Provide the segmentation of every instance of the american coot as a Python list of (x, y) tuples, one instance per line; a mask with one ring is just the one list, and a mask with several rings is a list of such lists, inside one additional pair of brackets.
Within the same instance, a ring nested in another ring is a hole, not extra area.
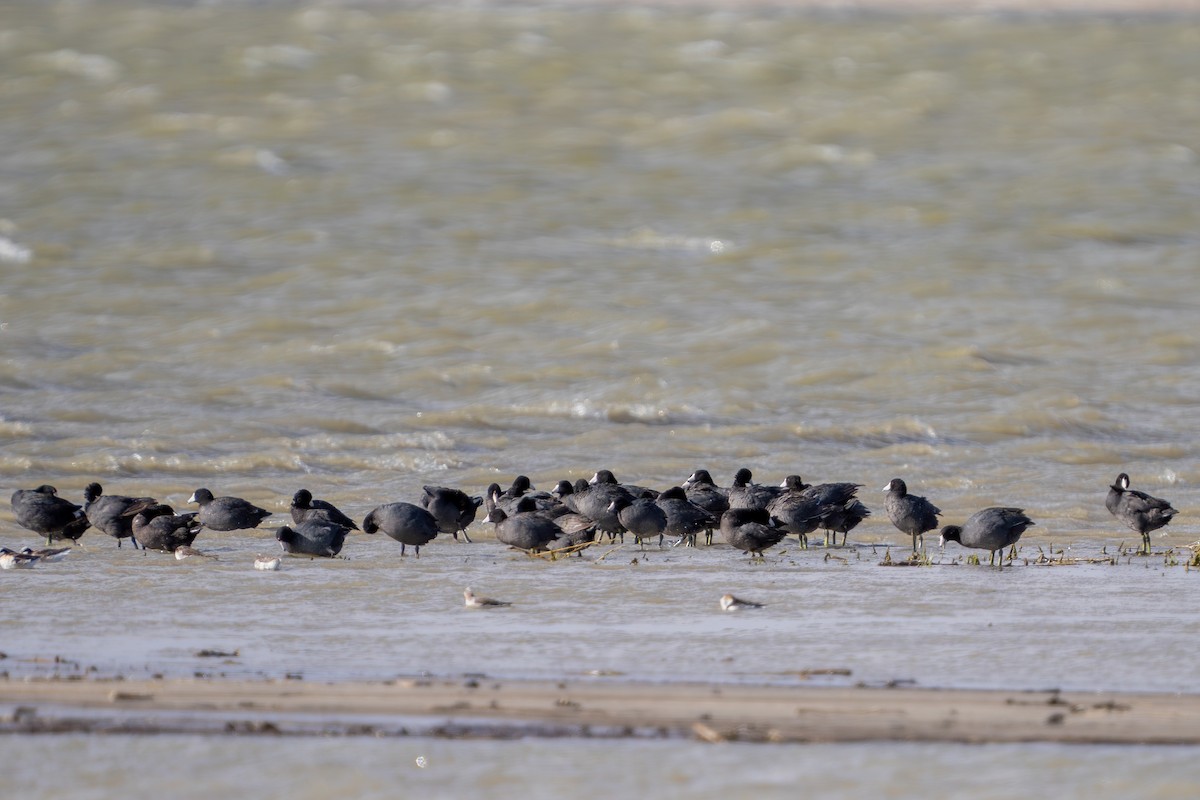
[(941, 543), (943, 547), (947, 541), (957, 542), (965, 547), (990, 550), (991, 556), (990, 563), (995, 563), (996, 552), (1000, 551), (1000, 567), (1003, 568), (1004, 556), (1003, 550), (1015, 544), (1027, 528), (1035, 524), (1020, 508), (1008, 507), (989, 507), (973, 513), (962, 526), (946, 526), (941, 529)]
[(607, 469), (602, 469), (597, 471), (589, 481), (591, 485), (604, 484), (618, 486), (622, 488), (633, 497), (649, 497), (652, 499), (658, 496), (659, 492), (653, 489), (644, 486), (619, 483), (612, 471)]
[(897, 529), (912, 536), (914, 552), (918, 552), (918, 537), (923, 548), (923, 533), (937, 528), (941, 510), (923, 497), (908, 494), (906, 483), (901, 478), (893, 478), (883, 490), (887, 494), (885, 505), (890, 520)]
[(460, 532), (468, 543), (472, 541), (467, 534), (467, 527), (474, 522), (478, 509), (483, 503), (483, 497), (471, 496), (459, 489), (426, 485), (423, 489), (421, 505), (433, 515), (440, 532), (451, 534), (456, 541)]
[(625, 531), (616, 513), (610, 510), (613, 502), (619, 499), (633, 500), (634, 498), (626, 488), (614, 483), (590, 483), (581, 479), (574, 484), (572, 493), (559, 496), (561, 501), (568, 509), (591, 519), (596, 523), (598, 533), (608, 533), (611, 540)]
[(596, 530), (595, 522), (581, 515), (570, 512), (554, 516), (548, 516), (551, 512), (539, 511), (537, 513), (550, 519), (562, 531), (561, 535), (546, 545), (548, 550), (553, 551), (574, 548), (575, 555), (582, 557), (583, 546), (595, 542)]
[(199, 505), (198, 519), (206, 528), (218, 531), (229, 531), (255, 528), (264, 520), (271, 516), (271, 512), (256, 506), (241, 498), (230, 496), (214, 497), (208, 488), (198, 488), (187, 501)]
[(374, 534), (381, 531), (401, 544), (401, 556), (405, 556), (405, 546), (413, 546), (419, 559), (420, 547), (429, 543), (438, 535), (438, 525), (432, 514), (425, 509), (407, 502), (394, 502), (377, 506), (363, 520), (362, 527), (363, 533)]
[(563, 535), (563, 530), (553, 521), (537, 513), (536, 504), (529, 498), (525, 498), (518, 504), (511, 517), (501, 508), (497, 507), (490, 512), (489, 519), (495, 526), (495, 535), (497, 540), (511, 547), (531, 553), (542, 551)]
[[(698, 469), (687, 478), (682, 485), (688, 501), (710, 513), (715, 520), (719, 520), (720, 516), (729, 508), (728, 490), (716, 486), (709, 472), (703, 469)], [(711, 544), (712, 530), (708, 529), (706, 533), (706, 544)]]
[(1151, 550), (1149, 532), (1165, 527), (1178, 512), (1165, 500), (1151, 496), (1143, 492), (1129, 489), (1130, 480), (1127, 474), (1121, 473), (1110, 487), (1104, 504), (1110, 512), (1129, 527), (1140, 534), (1142, 538), (1142, 552), (1148, 555)]
[(131, 497), (119, 495), (104, 495), (101, 485), (93, 481), (84, 490), (84, 512), (93, 527), (115, 538), (120, 548), (122, 539), (130, 538), (134, 547), (138, 548), (138, 543), (132, 532), (132, 520), (136, 514), (156, 504), (158, 501), (150, 497)]
[(666, 512), (650, 497), (640, 497), (636, 499), (621, 498), (614, 500), (609, 509), (616, 513), (622, 526), (634, 535), (636, 542), (644, 547), (644, 539), (657, 536), (660, 548), (662, 546), (668, 523)]
[(54, 486), (42, 485), (32, 489), (18, 489), (10, 498), (17, 522), (20, 526), (46, 536), (47, 546), (54, 540), (78, 540), (91, 525), (82, 507), (58, 496)]
[(763, 608), (764, 604), (738, 598), (731, 594), (725, 594), (720, 599), (720, 606), (723, 611), (735, 611), (747, 609), (754, 609)]
[(197, 511), (176, 515), (171, 506), (164, 504), (156, 504), (135, 515), (132, 522), (133, 535), (145, 550), (154, 550), (162, 552), (173, 553), (178, 546), (185, 545), (190, 546), (198, 535), (201, 527)]
[(825, 546), (829, 547), (829, 539), (832, 532), (833, 545), (837, 546), (837, 533), (843, 533), (842, 545), (845, 545), (846, 534), (860, 523), (871, 512), (857, 499), (856, 494), (861, 485), (847, 482), (831, 482), (808, 487), (805, 492), (816, 499), (821, 512), (820, 520), (818, 526), (825, 531)]
[(695, 546), (698, 532), (716, 528), (720, 524), (718, 519), (702, 508), (688, 501), (685, 490), (678, 485), (661, 493), (655, 502), (665, 512), (667, 520), (666, 535), (677, 539), (673, 546), (683, 543), (687, 546)]
[(314, 499), (310, 491), (302, 488), (294, 493), (290, 507), (290, 511), (293, 522), (298, 524), (310, 518), (322, 518), (351, 530), (359, 530), (359, 526), (347, 515), (330, 503), (319, 499)]
[(769, 503), (767, 509), (776, 526), (782, 528), (788, 533), (798, 536), (801, 549), (808, 549), (808, 534), (816, 530), (822, 521), (822, 516), (825, 512), (817, 495), (809, 492), (812, 487), (804, 483), (799, 475), (788, 475), (782, 484), (783, 492)]
[(336, 557), (341, 551), (349, 528), (320, 517), (307, 518), (293, 527), (285, 525), (277, 529), (276, 538), (282, 550), (288, 554), (315, 557)]
[(729, 509), (746, 508), (752, 508), (765, 509), (782, 491), (779, 487), (759, 485), (752, 482), (753, 474), (748, 468), (741, 468), (735, 474), (733, 482), (728, 492)]
[(736, 549), (752, 554), (752, 560), (766, 561), (763, 551), (778, 544), (787, 533), (783, 528), (772, 526), (769, 512), (765, 509), (731, 508), (722, 515), (720, 525), (721, 534), (726, 541)]

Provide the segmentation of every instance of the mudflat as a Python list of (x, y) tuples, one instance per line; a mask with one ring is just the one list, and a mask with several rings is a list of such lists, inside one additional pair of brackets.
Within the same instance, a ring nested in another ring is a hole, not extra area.
[(9, 711), (0, 721), (2, 732), (194, 732), (279, 735), (416, 735), (488, 738), (539, 736), (694, 738), (708, 741), (789, 742), (920, 741), (1200, 744), (1200, 696), (1163, 693), (957, 690), (892, 687), (804, 687), (682, 683), (662, 684), (603, 679), (555, 682), (508, 680), (471, 676), (455, 679), (403, 679), (381, 682), (314, 683), (305, 681), (12, 679), (0, 681), (0, 704)]

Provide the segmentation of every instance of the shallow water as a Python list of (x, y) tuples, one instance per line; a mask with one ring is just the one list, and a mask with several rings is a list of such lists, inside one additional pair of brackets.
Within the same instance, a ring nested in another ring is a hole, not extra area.
[[(1054, 745), (751, 745), (589, 740), (451, 741), (413, 738), (409, 740), (225, 738), (201, 737), (54, 736), (4, 739), (16, 773), (8, 778), (27, 798), (102, 798), (209, 797), (216, 791), (237, 794), (271, 774), (270, 795), (318, 799), (345, 792), (364, 798), (394, 798), (397, 785), (428, 798), (459, 797), (466, 791), (489, 798), (516, 791), (529, 798), (638, 796), (706, 798), (795, 797), (797, 790), (838, 798), (910, 796), (910, 788), (927, 785), (939, 794), (988, 798), (1020, 798), (1034, 795), (1169, 798), (1191, 798), (1200, 779), (1196, 747), (1115, 748)], [(39, 762), (51, 746), (62, 768), (31, 775), (22, 770)], [(167, 769), (130, 769), (119, 754), (131, 753)], [(283, 763), (290, 765), (286, 772), (271, 767)]]
[[(307, 680), (475, 672), (501, 676), (617, 674), (637, 678), (1196, 691), (1196, 573), (1176, 563), (1196, 539), (1200, 240), (1194, 220), (1200, 182), (1200, 23), (1195, 18), (813, 14), (767, 9), (724, 10), (205, 3), (7, 3), (0, 30), (0, 478), (9, 490), (50, 482), (76, 501), (92, 479), (113, 493), (159, 496), (180, 508), (198, 485), (282, 511), (301, 485), (360, 518), (378, 502), (416, 499), (425, 483), (478, 492), (523, 472), (543, 486), (610, 467), (620, 478), (664, 489), (704, 466), (724, 485), (744, 465), (760, 479), (856, 480), (875, 514), (850, 536), (858, 549), (776, 553), (760, 567), (725, 549), (620, 551), (557, 563), (530, 561), (490, 543), (433, 542), (416, 561), (385, 539), (353, 536), (339, 562), (290, 561), (279, 575), (249, 569), (271, 532), (201, 535), (222, 561), (197, 565), (133, 552), (91, 532), (66, 563), (1, 575), (0, 635), (8, 673), (303, 675)], [(1012, 571), (966, 565), (953, 545), (927, 569), (880, 568), (886, 546), (905, 547), (884, 516), (879, 488), (897, 474), (957, 522), (982, 505), (1022, 505), (1037, 520)], [(1135, 541), (1103, 508), (1105, 489), (1119, 471), (1182, 511), (1149, 558), (1120, 557), (1115, 565), (1026, 566), (1044, 550), (1097, 559)], [(498, 613), (467, 613), (459, 595), (465, 585), (518, 603)], [(759, 614), (721, 615), (715, 600), (727, 590), (769, 603)], [(34, 544), (2, 507), (0, 544)], [(194, 655), (205, 647), (239, 652), (227, 663)], [(496, 744), (494, 752), (520, 764), (522, 746)], [(898, 771), (913, 753), (891, 746)]]

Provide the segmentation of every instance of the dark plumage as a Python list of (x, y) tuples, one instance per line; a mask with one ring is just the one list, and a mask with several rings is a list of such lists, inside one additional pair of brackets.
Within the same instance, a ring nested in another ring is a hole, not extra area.
[(732, 508), (722, 514), (720, 525), (721, 536), (734, 548), (756, 556), (760, 560), (764, 559), (763, 551), (778, 544), (787, 533), (783, 528), (772, 526), (770, 513), (766, 509)]
[(833, 545), (837, 546), (837, 532), (845, 534), (859, 524), (870, 512), (856, 497), (856, 492), (862, 485), (848, 482), (834, 482), (810, 486), (804, 491), (817, 499), (821, 513), (819, 527), (826, 531), (825, 546), (829, 546), (829, 534), (833, 532)]
[(941, 539), (943, 547), (947, 541), (959, 542), (963, 547), (991, 550), (991, 563), (995, 561), (996, 552), (1000, 550), (1000, 566), (1003, 567), (1004, 555), (1003, 550), (1015, 544), (1027, 528), (1035, 524), (1020, 508), (1004, 507), (989, 507), (973, 513), (962, 526), (946, 526), (941, 529)]
[(1121, 473), (1110, 487), (1105, 502), (1106, 508), (1116, 517), (1129, 527), (1140, 534), (1142, 538), (1142, 551), (1149, 555), (1151, 549), (1149, 532), (1165, 527), (1178, 512), (1165, 500), (1157, 498), (1140, 491), (1129, 489), (1130, 480), (1127, 474)]
[(132, 533), (143, 549), (172, 553), (181, 545), (190, 546), (196, 538), (201, 527), (197, 511), (176, 515), (172, 507), (165, 504), (155, 504), (135, 514), (131, 524)]
[(241, 498), (230, 496), (215, 497), (207, 488), (200, 488), (193, 493), (188, 502), (199, 505), (198, 518), (205, 527), (218, 531), (229, 531), (255, 528), (264, 520), (271, 516), (271, 512), (256, 506)]
[(560, 501), (572, 511), (595, 521), (598, 532), (608, 533), (611, 538), (624, 533), (624, 529), (615, 511), (610, 510), (613, 502), (619, 499), (634, 500), (633, 496), (621, 485), (610, 483), (590, 483), (581, 479), (574, 484), (572, 493), (560, 496)]
[[(728, 490), (717, 486), (708, 471), (704, 469), (698, 469), (687, 478), (682, 485), (688, 500), (713, 516), (714, 520), (719, 521), (720, 517), (729, 507)], [(706, 545), (712, 545), (712, 528), (705, 530), (706, 536)]]
[(440, 532), (449, 533), (457, 540), (460, 531), (465, 540), (471, 542), (466, 530), (475, 520), (478, 508), (483, 504), (483, 498), (469, 495), (459, 489), (427, 485), (423, 487), (423, 494), (420, 502), (423, 507), (433, 515)]
[(132, 497), (117, 495), (104, 495), (100, 483), (94, 482), (85, 487), (83, 509), (89, 521), (93, 527), (115, 538), (120, 548), (122, 538), (130, 538), (136, 549), (138, 542), (132, 531), (132, 522), (135, 515), (156, 504), (157, 500), (150, 497)]
[(352, 519), (329, 502), (313, 498), (312, 494), (306, 489), (300, 489), (294, 493), (290, 507), (290, 511), (293, 522), (299, 524), (308, 519), (323, 519), (351, 530), (359, 530), (359, 526)]
[(626, 530), (633, 534), (637, 543), (642, 544), (646, 538), (658, 537), (659, 546), (662, 546), (668, 523), (667, 514), (652, 497), (640, 497), (636, 499), (618, 498), (610, 507), (610, 511), (616, 513), (621, 524)]
[(678, 538), (675, 544), (684, 543), (689, 546), (695, 546), (696, 536), (699, 532), (717, 527), (719, 520), (703, 509), (687, 500), (686, 493), (682, 487), (676, 486), (661, 493), (655, 502), (665, 512), (667, 519), (666, 535)]
[(551, 520), (561, 529), (562, 534), (547, 545), (547, 550), (559, 550), (567, 548), (576, 548), (576, 555), (582, 556), (582, 545), (594, 542), (596, 533), (596, 527), (594, 521), (581, 515), (570, 512), (550, 516), (544, 511), (533, 512)]
[(917, 541), (919, 536), (923, 547), (923, 533), (937, 528), (941, 510), (923, 497), (908, 494), (905, 482), (899, 478), (893, 478), (884, 489), (887, 494), (885, 506), (890, 520), (897, 529), (912, 536), (914, 553), (918, 551)]
[(18, 525), (45, 536), (48, 544), (55, 540), (69, 539), (76, 542), (91, 525), (81, 506), (57, 496), (55, 486), (42, 485), (36, 488), (15, 491), (10, 500)]
[(729, 509), (748, 508), (766, 509), (772, 500), (776, 498), (783, 491), (778, 487), (760, 485), (752, 482), (752, 472), (745, 467), (736, 472), (731, 486), (728, 491)]
[(788, 475), (783, 484), (784, 491), (767, 505), (767, 509), (776, 526), (782, 528), (788, 533), (798, 536), (801, 548), (806, 549), (808, 544), (808, 534), (816, 530), (821, 523), (824, 512), (819, 496), (808, 491), (813, 488), (796, 475)]
[(591, 485), (604, 484), (620, 486), (633, 497), (649, 497), (652, 499), (658, 496), (659, 492), (653, 489), (644, 486), (619, 483), (612, 471), (606, 469), (602, 469), (597, 471), (589, 481)]
[(837, 533), (843, 533), (842, 546), (846, 546), (847, 533), (852, 530), (867, 517), (871, 515), (870, 511), (862, 502), (855, 498), (845, 504), (840, 510), (836, 509), (822, 519), (820, 527), (827, 531), (827, 535), (832, 532), (834, 546), (837, 546)]
[(538, 513), (532, 499), (527, 499), (519, 504), (511, 516), (506, 513), (503, 508), (496, 507), (489, 514), (489, 520), (495, 524), (495, 534), (498, 541), (511, 547), (532, 553), (544, 550), (553, 542), (563, 536), (564, 530), (553, 521)]
[(433, 540), (439, 532), (436, 520), (430, 512), (423, 508), (406, 502), (395, 502), (381, 505), (372, 510), (363, 520), (362, 529), (364, 533), (371, 534), (381, 531), (393, 539), (401, 543), (401, 556), (404, 556), (406, 544), (413, 546), (419, 559), (420, 547)]
[(517, 475), (509, 489), (502, 491), (498, 483), (492, 483), (488, 488), (485, 498), (485, 508), (489, 514), (496, 506), (501, 508), (510, 516), (516, 512), (516, 508), (522, 499), (528, 498), (534, 503), (537, 510), (561, 513), (561, 503), (559, 497), (550, 492), (538, 491), (533, 487), (529, 478), (523, 475)]
[(319, 557), (334, 557), (339, 554), (344, 544), (345, 538), (350, 528), (319, 516), (306, 516), (304, 520), (296, 524), (295, 528), (285, 525), (280, 527), (276, 533), (276, 538), (284, 552), (294, 555), (305, 555)]

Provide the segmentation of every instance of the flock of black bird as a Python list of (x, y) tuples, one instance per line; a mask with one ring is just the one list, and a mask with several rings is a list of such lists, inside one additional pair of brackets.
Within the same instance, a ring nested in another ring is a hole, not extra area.
[[(602, 469), (589, 480), (559, 481), (552, 491), (537, 491), (526, 476), (518, 476), (507, 490), (493, 483), (482, 497), (455, 488), (426, 486), (418, 504), (398, 501), (377, 506), (359, 524), (329, 503), (315, 498), (304, 488), (294, 494), (290, 509), (293, 524), (279, 527), (274, 536), (285, 553), (315, 557), (337, 557), (349, 532), (383, 533), (416, 552), (440, 534), (465, 537), (482, 506), (499, 542), (530, 553), (573, 553), (605, 537), (611, 541), (629, 534), (642, 546), (646, 540), (695, 546), (701, 532), (709, 545), (716, 530), (731, 547), (762, 561), (764, 552), (792, 534), (807, 549), (809, 534), (822, 529), (826, 546), (847, 534), (872, 512), (857, 498), (860, 483), (807, 484), (794, 474), (777, 487), (754, 483), (749, 469), (740, 469), (729, 487), (718, 487), (707, 470), (696, 470), (683, 484), (660, 492), (644, 487), (619, 483), (611, 471)], [(181, 513), (151, 497), (106, 496), (98, 482), (87, 485), (82, 506), (58, 496), (55, 487), (46, 485), (14, 492), (11, 503), (19, 525), (46, 537), (46, 550), (0, 548), (0, 568), (24, 567), (65, 554), (48, 546), (59, 540), (77, 541), (90, 527), (144, 549), (173, 553), (179, 558), (204, 554), (190, 548), (202, 529), (226, 531), (256, 528), (273, 514), (237, 496), (215, 497), (207, 488), (197, 489), (188, 501), (199, 510)], [(1005, 548), (1011, 548), (1034, 522), (1018, 507), (989, 507), (972, 514), (964, 524), (941, 527), (941, 541), (989, 551), (1003, 566)], [(1150, 532), (1166, 526), (1178, 512), (1168, 502), (1129, 488), (1129, 477), (1123, 472), (1109, 488), (1105, 506), (1116, 518), (1141, 535), (1144, 552), (1150, 551)], [(884, 489), (886, 515), (898, 530), (911, 536), (914, 554), (923, 547), (923, 535), (938, 528), (941, 510), (923, 497), (908, 493), (904, 480), (895, 477)]]

